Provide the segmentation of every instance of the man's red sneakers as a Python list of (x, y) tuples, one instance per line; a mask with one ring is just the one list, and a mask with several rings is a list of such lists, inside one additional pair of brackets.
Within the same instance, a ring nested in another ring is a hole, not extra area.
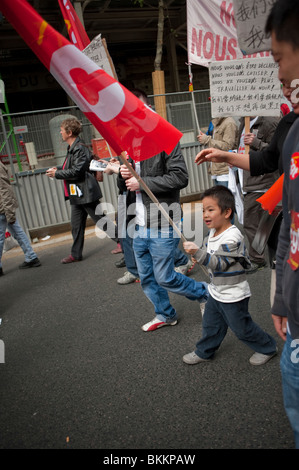
[(143, 331), (151, 331), (155, 330), (164, 326), (173, 326), (177, 324), (177, 320), (176, 320), (172, 322), (164, 322), (155, 317), (153, 320), (145, 324), (141, 327)]

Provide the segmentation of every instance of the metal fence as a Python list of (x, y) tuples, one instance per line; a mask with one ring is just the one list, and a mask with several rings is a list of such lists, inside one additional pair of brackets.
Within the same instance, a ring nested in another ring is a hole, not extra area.
[[(95, 136), (93, 127), (77, 106), (69, 106), (71, 107), (58, 108), (31, 112), (15, 113), (8, 115), (2, 114), (8, 136), (14, 129), (15, 139), (9, 138), (6, 146), (2, 146), (0, 153), (0, 157), (3, 162), (8, 162), (8, 151), (12, 156), (15, 164), (16, 163), (18, 154), (23, 169), (27, 169), (27, 160), (23, 144), (33, 142), (38, 157), (39, 167), (46, 166), (48, 157), (55, 156), (54, 152), (55, 142), (53, 142), (49, 122), (55, 118), (69, 114), (76, 116), (82, 122), (83, 126), (82, 137), (86, 144), (90, 143)], [(165, 95), (166, 101), (167, 119), (171, 123), (184, 134), (181, 140), (182, 144), (195, 142), (197, 133), (194, 108), (190, 91), (182, 93), (173, 93)], [(199, 125), (204, 128), (208, 127), (211, 117), (211, 107), (209, 99), (209, 90), (194, 91), (195, 104)], [(6, 140), (2, 129), (0, 129), (0, 144)], [(149, 100), (154, 109), (154, 96), (149, 96)], [(26, 132), (22, 132), (22, 128), (27, 128)], [(56, 139), (60, 139), (59, 132)], [(16, 171), (20, 171), (19, 166)]]
[[(46, 169), (38, 169), (40, 170), (21, 172), (16, 174), (15, 190), (20, 205), (18, 213), (18, 217), (21, 224), (30, 236), (35, 233), (44, 236), (69, 223), (70, 219), (70, 205), (64, 198), (63, 183), (59, 180), (51, 179), (46, 176)], [(189, 185), (181, 191), (181, 202), (188, 201), (196, 198), (199, 192), (211, 186), (211, 180), (205, 164), (198, 167), (194, 162), (196, 154), (200, 151), (200, 146), (197, 142), (192, 144), (183, 144), (182, 149), (189, 175)], [(109, 203), (113, 213), (117, 211), (118, 188), (116, 182), (116, 175), (104, 175), (103, 182), (99, 182), (103, 195), (102, 202)]]
[[(76, 107), (68, 107), (37, 112), (3, 115), (5, 128), (5, 132), (0, 132), (0, 142), (4, 142), (6, 132), (9, 136), (12, 127), (17, 128), (27, 127), (28, 132), (21, 134), (15, 134), (15, 144), (10, 136), (7, 143), (0, 152), (0, 157), (4, 163), (8, 163), (7, 145), (14, 163), (15, 181), (15, 189), (19, 204), (18, 217), (21, 224), (30, 236), (39, 231), (46, 235), (47, 230), (58, 228), (70, 222), (70, 208), (69, 203), (64, 201), (63, 186), (60, 181), (46, 177), (46, 169), (52, 165), (51, 158), (55, 158), (55, 143), (49, 129), (49, 121), (61, 115), (70, 114), (75, 116), (83, 122), (83, 138), (86, 143), (90, 143), (94, 137), (94, 128), (80, 110)], [(211, 181), (205, 165), (198, 166), (193, 162), (201, 147), (196, 139), (196, 129), (194, 111), (190, 93), (166, 94), (166, 103), (168, 119), (172, 124), (183, 132), (184, 136), (181, 140), (182, 148), (189, 174), (189, 185), (181, 191), (182, 201), (196, 196), (200, 191), (211, 186)], [(208, 127), (211, 118), (209, 98), (209, 90), (194, 93), (198, 120), (201, 127)], [(109, 203), (117, 210), (118, 189), (115, 175), (104, 175), (104, 181), (99, 183), (102, 189), (103, 197), (102, 201)], [(38, 167), (32, 170), (29, 166), (23, 153), (24, 147), (21, 142), (33, 142), (38, 158)], [(17, 161), (15, 145), (23, 168), (21, 172)], [(149, 97), (150, 101), (154, 104), (154, 97)], [(7, 123), (10, 117), (12, 124)]]

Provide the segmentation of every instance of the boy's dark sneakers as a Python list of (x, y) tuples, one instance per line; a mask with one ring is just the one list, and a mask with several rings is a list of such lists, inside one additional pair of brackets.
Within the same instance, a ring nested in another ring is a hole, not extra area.
[(33, 267), (37, 267), (41, 266), (41, 263), (39, 259), (38, 258), (34, 258), (34, 259), (28, 262), (24, 261), (19, 267), (20, 269), (24, 269)]
[(0, 276), (3, 276), (4, 274), (1, 266), (0, 271)]

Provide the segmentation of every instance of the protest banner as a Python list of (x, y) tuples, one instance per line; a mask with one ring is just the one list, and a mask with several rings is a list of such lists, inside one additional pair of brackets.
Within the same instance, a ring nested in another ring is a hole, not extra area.
[(281, 92), (281, 86), (279, 81), (277, 72), (278, 66), (272, 58), (256, 58), (254, 59), (246, 59), (231, 61), (214, 62), (210, 64), (209, 73), (210, 79), (211, 95), (212, 117), (229, 116), (280, 116)]
[[(234, 61), (220, 61), (211, 63), (209, 69), (211, 96), (211, 103), (212, 117), (232, 116), (245, 117), (245, 132), (248, 133), (250, 128), (249, 125), (250, 117), (255, 116), (280, 116), (281, 94), (281, 86), (279, 81), (277, 72), (278, 66), (274, 61), (272, 57), (266, 58), (243, 59)], [(248, 152), (250, 148), (246, 147), (244, 151)]]
[(106, 40), (99, 35), (97, 35), (83, 51), (83, 53), (108, 74), (116, 79), (117, 79), (117, 76), (113, 62), (107, 48)]
[(275, 0), (258, 0), (253, 2), (252, 0), (233, 0), (234, 12), (234, 16), (236, 27), (239, 47), (244, 55), (251, 54), (263, 51), (267, 51), (271, 50), (271, 37), (267, 38), (265, 34), (265, 24)]
[[(207, 67), (210, 62), (216, 61), (233, 60), (242, 59), (244, 56), (239, 46), (236, 25), (233, 0), (209, 0), (207, 3), (200, 0), (187, 0), (187, 39), (188, 59), (189, 63), (201, 65)], [(270, 57), (270, 51), (258, 53), (258, 57)], [(249, 3), (257, 3), (249, 0)]]

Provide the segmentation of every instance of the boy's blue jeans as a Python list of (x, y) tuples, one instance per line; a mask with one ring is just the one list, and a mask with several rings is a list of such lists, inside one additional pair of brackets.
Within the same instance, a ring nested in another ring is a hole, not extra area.
[(31, 244), (28, 238), (20, 225), (17, 220), (14, 224), (8, 224), (6, 218), (4, 214), (0, 214), (0, 267), (2, 267), (2, 263), (1, 260), (2, 256), (5, 237), (6, 228), (10, 233), (17, 241), (22, 249), (24, 253), (26, 262), (30, 262), (37, 257), (36, 253), (32, 250)]
[(282, 379), (283, 397), (285, 410), (289, 419), (294, 435), (296, 449), (299, 449), (299, 339), (293, 340), (289, 333), (288, 333), (281, 357), (280, 364)]
[(170, 303), (168, 291), (185, 296), (191, 300), (205, 300), (208, 296), (208, 291), (206, 283), (198, 282), (193, 279), (179, 273), (174, 270), (174, 254), (178, 246), (180, 239), (173, 231), (172, 227), (167, 228), (167, 232), (159, 229), (150, 229), (137, 225), (133, 244), (141, 286), (145, 294), (154, 306), (155, 312), (159, 320), (166, 322), (172, 322), (177, 319), (177, 314), (175, 309)]
[(202, 338), (197, 342), (195, 351), (198, 356), (204, 359), (208, 359), (212, 358), (215, 352), (220, 346), (225, 337), (229, 326), (241, 341), (256, 352), (269, 355), (276, 351), (276, 342), (270, 335), (263, 330), (253, 321), (248, 310), (249, 297), (240, 301), (232, 303), (225, 303), (217, 301), (210, 295), (206, 304), (202, 324)]

